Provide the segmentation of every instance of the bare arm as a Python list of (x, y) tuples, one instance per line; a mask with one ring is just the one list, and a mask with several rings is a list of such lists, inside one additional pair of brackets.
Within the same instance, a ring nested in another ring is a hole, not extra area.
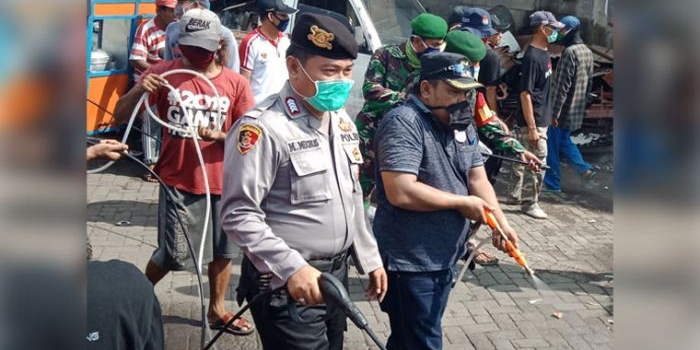
[(497, 102), (497, 91), (498, 87), (495, 85), (493, 86), (487, 86), (485, 90), (485, 95), (487, 103), (490, 109), (496, 113), (496, 115), (500, 115), (500, 113)]
[(123, 123), (129, 120), (133, 111), (144, 92), (155, 92), (164, 84), (168, 82), (165, 79), (156, 74), (148, 74), (136, 85), (131, 90), (121, 97), (119, 99), (116, 104), (114, 114), (117, 123)]
[(138, 71), (143, 72), (147, 70), (150, 66), (150, 64), (144, 59), (137, 59), (135, 60), (130, 60), (130, 62)]
[(478, 197), (472, 196), (463, 196), (454, 194), (440, 190), (418, 181), (416, 175), (407, 173), (384, 171), (381, 174), (383, 180), (388, 201), (393, 205), (408, 210), (426, 212), (430, 211), (451, 210), (457, 210), (465, 217), (476, 221), (485, 222), (483, 214), (483, 207), (492, 208)]
[(537, 131), (536, 124), (534, 117), (534, 113), (532, 104), (531, 95), (529, 91), (522, 91), (520, 94), (520, 100), (525, 121), (527, 125), (528, 129), (528, 140), (531, 145), (536, 145), (539, 138)]

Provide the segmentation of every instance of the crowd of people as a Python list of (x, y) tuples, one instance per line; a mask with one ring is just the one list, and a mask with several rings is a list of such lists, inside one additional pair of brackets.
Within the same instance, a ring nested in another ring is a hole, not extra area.
[[(518, 247), (518, 235), (500, 207), (493, 186), (502, 163), (488, 153), (507, 154), (521, 161), (512, 165), (515, 178), (509, 200), (534, 219), (548, 218), (537, 202), (541, 191), (561, 191), (560, 156), (567, 158), (585, 182), (597, 175), (571, 141), (571, 133), (581, 127), (593, 70), (592, 54), (580, 38), (581, 20), (571, 15), (558, 20), (548, 11), (534, 11), (528, 18), (533, 35), (519, 64), (520, 76), (516, 86), (504, 86), (500, 40), (509, 26), (482, 8), (458, 6), (448, 19), (424, 12), (411, 20), (411, 35), (405, 43), (384, 46), (373, 53), (361, 87), (365, 102), (358, 116), (349, 116), (344, 108), (354, 82), (351, 69), (358, 54), (357, 40), (346, 24), (326, 15), (300, 12), (291, 34), (285, 34), (291, 15), (299, 12), (278, 0), (257, 0), (256, 7), (262, 23), (239, 43), (209, 8), (209, 0), (156, 0), (157, 16), (139, 26), (130, 58), (136, 73), (134, 87), (119, 99), (114, 114), (119, 122), (127, 122), (143, 93), (149, 93), (148, 107), (175, 129), (160, 127), (143, 111), (144, 157), (162, 180), (158, 211), (158, 245), (144, 271), (153, 286), (171, 271), (191, 269), (194, 261), (185, 246), (186, 233), (196, 247), (204, 238), (210, 297), (207, 315), (210, 328), (244, 336), (257, 330), (264, 349), (342, 349), (346, 315), (336, 306), (326, 307), (318, 280), (322, 272), (332, 273), (347, 286), (349, 259), (360, 273), (369, 275), (366, 298), (378, 301), (391, 322), (387, 349), (442, 349), (441, 323), (458, 261), (476, 249), (475, 232), (491, 213), (506, 235), (492, 233), (492, 246), (506, 253), (506, 239)], [(234, 315), (224, 308), (235, 250), (244, 252), (237, 295), (239, 305), (266, 291), (266, 298), (251, 306), (252, 322), (243, 318), (229, 322)], [(520, 102), (513, 133), (500, 114), (498, 90), (516, 91)], [(89, 147), (86, 158), (118, 159), (127, 146), (111, 141)], [(162, 75), (176, 69), (192, 70), (210, 79), (218, 94), (202, 79), (184, 74)], [(498, 257), (478, 250), (474, 260), (481, 265), (496, 264)], [(561, 43), (565, 48), (555, 69), (548, 45)], [(298, 323), (289, 312), (288, 304), (294, 303), (307, 323)], [(198, 142), (207, 176), (203, 176), (194, 142)], [(368, 227), (365, 217), (371, 212), (373, 219)], [(205, 218), (205, 206), (213, 208)]]

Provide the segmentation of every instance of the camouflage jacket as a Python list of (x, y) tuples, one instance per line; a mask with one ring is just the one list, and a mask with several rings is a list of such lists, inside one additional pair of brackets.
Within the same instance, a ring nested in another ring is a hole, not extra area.
[(371, 181), (374, 177), (374, 153), (371, 142), (374, 136), (375, 131), (383, 115), (398, 103), (404, 102), (407, 94), (406, 81), (409, 76), (415, 69), (411, 64), (406, 53), (407, 42), (399, 45), (387, 45), (375, 51), (371, 58), (365, 75), (365, 79), (362, 89), (365, 102), (355, 121), (360, 139), (360, 149), (365, 160), (363, 168), (364, 180), (363, 188), (371, 187)]

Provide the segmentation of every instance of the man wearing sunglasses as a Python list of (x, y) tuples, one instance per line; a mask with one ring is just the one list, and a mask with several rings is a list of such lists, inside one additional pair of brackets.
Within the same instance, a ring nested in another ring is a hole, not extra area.
[[(386, 349), (442, 349), (441, 321), (455, 274), (456, 262), (464, 255), (470, 220), (485, 222), (485, 210), (491, 211), (513, 244), (517, 245), (517, 234), (509, 224), (498, 204), (495, 193), (486, 175), (478, 145), (473, 106), (467, 95), (481, 86), (471, 75), (467, 58), (456, 53), (430, 53), (422, 56), (419, 82), (413, 89), (405, 104), (390, 110), (379, 124), (374, 142), (380, 176), (377, 180), (378, 207), (373, 227), (388, 279), (388, 291), (380, 308), (389, 315), (391, 332)], [(505, 241), (497, 233), (493, 237), (493, 245), (505, 252)]]
[(365, 79), (362, 89), (365, 102), (355, 121), (360, 137), (360, 148), (365, 162), (362, 169), (363, 175), (362, 183), (364, 196), (368, 196), (374, 184), (375, 170), (372, 143), (376, 128), (384, 114), (396, 104), (405, 100), (407, 95), (407, 91), (405, 83), (410, 74), (420, 68), (420, 57), (425, 53), (442, 51), (447, 30), (447, 22), (440, 17), (426, 12), (415, 17), (411, 22), (412, 33), (408, 41), (404, 43), (387, 45), (378, 49), (372, 56), (365, 75)]
[(286, 5), (282, 0), (258, 0), (256, 6), (261, 19), (261, 25), (246, 36), (239, 47), (239, 54), (241, 65), (240, 73), (249, 80), (255, 99), (256, 104), (262, 101), (269, 96), (280, 92), (288, 77), (285, 56), (286, 51), (290, 44), (290, 40), (284, 32), (289, 25), (290, 15), (295, 13), (299, 10)]
[[(552, 73), (552, 66), (548, 49), (548, 45), (556, 41), (558, 30), (564, 27), (563, 23), (558, 22), (551, 12), (543, 11), (536, 11), (530, 17), (530, 24), (534, 32), (534, 36), (523, 57), (521, 75), (518, 87), (520, 92), (520, 109), (517, 115), (517, 122), (520, 129), (520, 142), (540, 159), (547, 159), (547, 129), (551, 121), (552, 109), (549, 99), (549, 78)], [(538, 198), (542, 188), (544, 176), (543, 172), (525, 172), (524, 166), (515, 164), (513, 168), (516, 180), (515, 186), (510, 195), (510, 202), (521, 205), (522, 213), (538, 219), (547, 219), (547, 214), (539, 207)], [(529, 192), (526, 197), (522, 196), (524, 191)]]

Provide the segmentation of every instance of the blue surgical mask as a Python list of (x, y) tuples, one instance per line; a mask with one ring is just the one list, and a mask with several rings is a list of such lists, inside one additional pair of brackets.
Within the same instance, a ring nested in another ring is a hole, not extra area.
[(290, 22), (290, 20), (289, 18), (285, 19), (283, 19), (277, 16), (276, 14), (272, 13), (272, 16), (276, 18), (279, 22), (280, 21), (276, 26), (277, 30), (281, 31), (279, 32), (284, 32), (287, 28)]
[[(425, 47), (425, 50), (421, 53), (418, 54), (418, 56), (420, 56), (424, 54), (433, 53), (442, 52), (443, 47), (435, 47), (427, 45), (423, 39), (419, 37), (423, 46)], [(414, 50), (415, 52), (415, 47)]]
[(284, 19), (286, 20), (281, 20), (279, 24), (278, 22), (277, 28), (280, 32), (284, 32), (287, 28), (290, 22), (290, 19)]
[(335, 111), (341, 109), (346, 102), (350, 94), (351, 89), (354, 83), (354, 80), (342, 79), (319, 81), (314, 81), (305, 70), (303, 66), (299, 63), (302, 70), (309, 80), (314, 82), (316, 90), (315, 96), (307, 97), (302, 96), (311, 106), (320, 111)]

